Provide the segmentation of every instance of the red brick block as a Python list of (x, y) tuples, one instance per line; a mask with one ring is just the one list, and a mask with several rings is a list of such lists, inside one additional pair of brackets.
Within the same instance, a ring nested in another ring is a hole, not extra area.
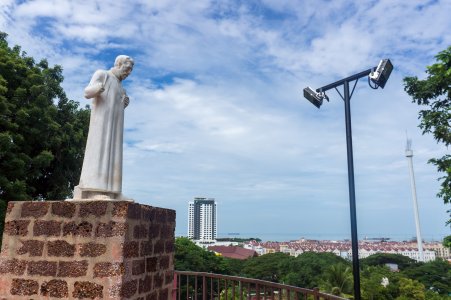
[(78, 224), (74, 222), (71, 222), (64, 224), (63, 229), (63, 236), (71, 235), (78, 236), (88, 237), (92, 235), (93, 226), (92, 224), (86, 221), (85, 221)]
[(151, 224), (149, 228), (149, 239), (153, 239), (159, 237), (160, 233), (160, 225), (158, 224)]
[(146, 225), (142, 224), (138, 225), (135, 225), (134, 230), (134, 231), (133, 235), (135, 239), (140, 239), (147, 238), (148, 235), (148, 231)]
[(144, 273), (145, 273), (146, 267), (145, 263), (145, 259), (142, 259), (138, 260), (134, 260), (132, 263), (132, 275), (140, 275)]
[(164, 278), (163, 274), (157, 273), (156, 273), (153, 278), (153, 284), (154, 288), (156, 288), (157, 289), (162, 287), (163, 286)]
[(163, 226), (161, 230), (161, 234), (162, 238), (169, 238), (174, 236), (174, 228), (171, 226), (165, 225), (167, 226)]
[(125, 268), (123, 263), (119, 263), (119, 262), (115, 263), (107, 262), (103, 262), (101, 263), (96, 263), (94, 267), (94, 277), (106, 277), (119, 276), (125, 274)]
[(165, 223), (167, 219), (167, 215), (165, 210), (163, 210), (159, 209), (156, 213), (156, 217), (155, 220), (160, 223)]
[(146, 271), (149, 272), (155, 272), (157, 268), (157, 258), (155, 257), (151, 257), (146, 259)]
[(158, 296), (157, 291), (155, 291), (146, 296), (146, 300), (157, 300)]
[(137, 291), (137, 280), (132, 280), (122, 284), (120, 294), (120, 296), (127, 298), (129, 298), (133, 296)]
[(108, 202), (104, 201), (94, 201), (90, 202), (82, 203), (80, 205), (80, 209), (79, 213), (80, 217), (86, 217), (90, 215), (93, 215), (97, 217), (100, 217), (106, 214), (106, 211), (108, 206)]
[(145, 241), (141, 242), (141, 248), (140, 255), (143, 256), (148, 256), (152, 255), (153, 251), (153, 245), (152, 241)]
[(28, 253), (30, 257), (31, 256), (42, 256), (43, 251), (44, 243), (43, 241), (33, 240), (21, 240), (22, 245), (18, 250), (17, 248), (16, 254), (21, 255), (26, 254)]
[(154, 209), (152, 207), (144, 206), (142, 208), (142, 220), (151, 222), (150, 221), (152, 220), (152, 213)]
[(52, 241), (48, 242), (47, 246), (48, 250), (48, 256), (65, 257), (73, 257), (75, 253), (75, 245), (69, 243), (63, 240), (59, 240), (55, 241)]
[(62, 280), (58, 280), (54, 279), (55, 280), (51, 280), (48, 282), (44, 282), (41, 286), (41, 294), (42, 296), (58, 298), (67, 298), (68, 296), (68, 285), (66, 281)]
[(119, 217), (123, 218), (123, 217), (127, 216), (127, 214), (129, 202), (116, 202), (113, 204), (113, 208), (112, 215), (115, 217)]
[(151, 290), (152, 286), (152, 278), (151, 276), (147, 276), (143, 279), (140, 279), (139, 282), (139, 287), (138, 292), (139, 294), (148, 292)]
[(31, 261), (29, 262), (28, 263), (28, 267), (27, 272), (28, 270), (28, 275), (37, 276), (56, 276), (57, 272), (57, 262), (43, 261)]
[(47, 202), (35, 201), (37, 202), (24, 202), (22, 205), (21, 213), (21, 217), (29, 217), (40, 218), (46, 215), (48, 211), (49, 205), (49, 203)]
[(155, 243), (154, 248), (154, 255), (156, 255), (163, 254), (165, 251), (165, 242), (161, 240), (159, 240)]
[(56, 202), (53, 202), (51, 206), (51, 210), (53, 215), (67, 218), (71, 218), (73, 217), (75, 213), (76, 205), (73, 203), (65, 201), (60, 201)]
[(21, 261), (17, 259), (7, 259), (1, 258), (0, 261), (0, 274), (10, 274), (17, 275), (19, 276), (24, 274), (27, 263), (26, 261)]
[(168, 255), (164, 255), (166, 256), (161, 256), (159, 259), (159, 265), (160, 269), (168, 269), (169, 267), (169, 265), (170, 259)]
[(95, 299), (95, 298), (99, 299), (103, 299), (103, 286), (95, 283), (84, 281), (80, 282), (78, 281), (74, 283), (74, 290), (72, 294), (73, 298), (82, 299), (86, 298)]
[(138, 257), (139, 255), (139, 242), (133, 241), (129, 242), (126, 242), (124, 243), (123, 252), (125, 258)]
[(12, 281), (11, 289), (10, 293), (13, 295), (24, 296), (38, 295), (39, 286), (38, 282), (34, 280), (14, 279)]
[(61, 234), (61, 226), (62, 222), (50, 220), (51, 221), (45, 221), (37, 220), (34, 225), (33, 228), (33, 232), (34, 236), (60, 236)]
[(174, 279), (174, 272), (172, 271), (167, 271), (165, 274), (165, 285), (169, 284), (173, 284), (172, 283)]
[(127, 217), (130, 219), (141, 219), (141, 205), (137, 203), (130, 203), (128, 207)]
[(173, 239), (169, 239), (171, 240), (166, 241), (165, 246), (165, 250), (167, 254), (173, 253), (175, 250), (175, 244)]
[(22, 236), (26, 236), (28, 233), (28, 226), (30, 222), (29, 220), (12, 220), (14, 221), (9, 221), (5, 223), (4, 228), (4, 233), (12, 236), (15, 235)]
[(88, 262), (85, 260), (81, 261), (74, 261), (68, 262), (60, 261), (59, 264), (58, 273), (58, 277), (77, 277), (86, 276), (87, 271), (88, 267)]
[(167, 212), (167, 221), (170, 222), (175, 222), (176, 218), (176, 211), (174, 210), (169, 210), (165, 211)]
[(106, 245), (102, 244), (95, 243), (89, 242), (91, 243), (81, 244), (80, 247), (79, 252), (81, 257), (96, 257), (102, 255), (107, 252), (106, 251), (107, 249)]
[(159, 291), (159, 293), (158, 300), (168, 300), (168, 294), (169, 292), (167, 288), (165, 289), (163, 289)]
[(96, 237), (108, 237), (119, 236), (123, 236), (126, 234), (127, 228), (127, 224), (125, 223), (120, 223), (111, 221), (108, 223), (101, 223), (97, 226), (96, 231)]

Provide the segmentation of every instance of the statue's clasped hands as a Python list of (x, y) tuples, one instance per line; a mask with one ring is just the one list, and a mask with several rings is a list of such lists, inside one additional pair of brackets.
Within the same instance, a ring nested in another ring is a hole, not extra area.
[(125, 94), (123, 100), (124, 104), (124, 108), (125, 108), (129, 105), (130, 101), (129, 97), (126, 95)]

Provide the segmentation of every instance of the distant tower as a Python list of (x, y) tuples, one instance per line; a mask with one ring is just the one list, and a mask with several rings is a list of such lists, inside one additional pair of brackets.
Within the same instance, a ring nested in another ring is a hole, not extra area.
[(423, 249), (422, 242), (418, 209), (416, 190), (415, 180), (413, 166), (413, 162), (412, 158), (413, 156), (413, 152), (411, 148), (411, 143), (413, 142), (409, 139), (407, 139), (406, 148), (406, 155), (408, 162), (410, 171), (411, 183), (411, 187), (413, 200), (414, 210), (416, 229), (416, 234), (420, 261), (424, 261)]
[(214, 198), (205, 198), (197, 197), (193, 199), (195, 200), (189, 202), (188, 223), (188, 237), (192, 239), (197, 240), (204, 242), (212, 242), (216, 240), (217, 230), (217, 216), (216, 203)]

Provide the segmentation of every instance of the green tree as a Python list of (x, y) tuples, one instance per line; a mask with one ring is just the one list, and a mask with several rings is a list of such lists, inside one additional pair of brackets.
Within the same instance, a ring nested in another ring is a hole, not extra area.
[[(408, 77), (404, 78), (405, 91), (412, 97), (412, 102), (425, 107), (419, 114), (420, 123), (419, 127), (423, 130), (423, 134), (428, 133), (432, 133), (437, 142), (443, 143), (447, 148), (451, 142), (451, 125), (450, 121), (451, 117), (451, 46), (445, 50), (436, 55), (436, 59), (437, 63), (427, 67), (426, 73), (428, 74), (426, 79), (420, 80), (416, 77)], [(440, 177), (441, 184), (441, 188), (437, 195), (438, 197), (442, 198), (445, 204), (451, 203), (451, 155), (447, 154), (439, 158), (432, 158), (428, 162), (436, 166), (439, 173), (444, 173), (444, 176)], [(451, 224), (451, 217), (446, 224)], [(451, 210), (447, 212), (451, 214)]]
[(224, 257), (224, 259), (227, 265), (230, 272), (230, 275), (239, 276), (241, 275), (241, 271), (243, 268), (246, 262), (246, 260), (244, 260), (229, 258)]
[(446, 236), (443, 240), (443, 246), (448, 248), (451, 249), (451, 235)]
[(295, 258), (284, 253), (279, 252), (275, 253), (272, 253), (248, 259), (245, 263), (242, 271), (242, 275), (246, 277), (259, 279), (268, 281), (277, 282), (281, 282), (288, 269), (287, 268), (294, 259)]
[[(0, 31), (0, 224), (4, 221), (5, 211), (8, 201), (13, 200), (51, 199), (56, 200), (64, 199), (71, 195), (74, 185), (79, 177), (88, 128), (89, 118), (89, 109), (79, 109), (78, 103), (68, 99), (61, 85), (63, 79), (61, 66), (49, 67), (46, 59), (37, 63), (17, 46), (10, 48), (6, 40), (7, 34)], [(4, 232), (1, 224), (0, 232)]]
[(350, 263), (344, 259), (331, 253), (325, 253), (305, 252), (295, 258), (288, 268), (286, 268), (286, 276), (284, 279), (285, 283), (297, 286), (311, 289), (320, 286), (323, 274), (333, 265), (338, 264), (350, 265)]
[(206, 250), (198, 246), (188, 238), (180, 237), (175, 239), (175, 269), (179, 271), (208, 272), (220, 274), (229, 274), (230, 271), (226, 261), (223, 257), (217, 256), (212, 252)]
[(451, 268), (450, 264), (446, 261), (439, 259), (430, 262), (413, 265), (403, 270), (402, 274), (406, 276), (411, 279), (418, 281), (426, 287), (426, 289), (437, 293), (443, 295), (448, 295), (451, 291)]
[(361, 281), (362, 299), (369, 300), (376, 300), (380, 299), (389, 300), (395, 299), (399, 294), (399, 280), (402, 276), (397, 272), (391, 272), (389, 268), (385, 266), (365, 266), (361, 273)]
[(400, 278), (399, 282), (399, 286), (400, 296), (395, 299), (400, 300), (424, 300), (425, 296), (424, 285), (423, 285), (417, 281), (411, 279), (405, 278)]
[(360, 260), (362, 266), (382, 266), (389, 263), (392, 264), (397, 264), (400, 270), (401, 269), (402, 270), (409, 266), (410, 266), (416, 263), (415, 260), (400, 254), (382, 253), (378, 253), (369, 256), (366, 258)]
[(321, 289), (325, 291), (334, 295), (341, 296), (344, 294), (351, 294), (353, 290), (353, 279), (351, 267), (342, 263), (338, 263), (329, 267), (324, 274), (321, 286)]

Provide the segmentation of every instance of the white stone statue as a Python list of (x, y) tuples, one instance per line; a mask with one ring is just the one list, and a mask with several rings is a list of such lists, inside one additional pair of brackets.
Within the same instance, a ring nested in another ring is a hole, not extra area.
[(116, 58), (114, 66), (109, 71), (103, 70), (99, 70), (95, 72), (89, 84), (84, 90), (84, 94), (87, 99), (93, 99), (91, 110), (89, 129), (84, 159), (79, 184), (74, 190), (74, 200), (87, 199), (108, 200), (112, 199), (119, 200), (124, 200), (127, 198), (122, 195), (122, 176), (123, 144), (124, 116), (124, 109), (129, 105), (129, 99), (121, 83), (133, 70), (134, 62), (129, 56), (121, 55)]

